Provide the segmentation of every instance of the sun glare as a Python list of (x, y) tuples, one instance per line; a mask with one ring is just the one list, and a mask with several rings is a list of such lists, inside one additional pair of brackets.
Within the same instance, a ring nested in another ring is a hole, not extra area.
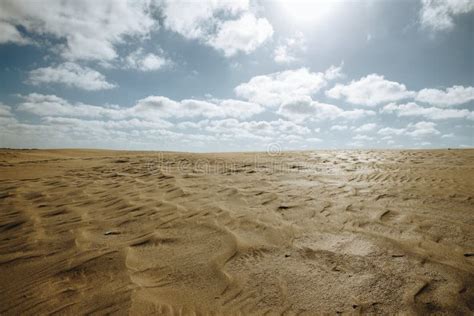
[(336, 1), (332, 0), (299, 0), (287, 1), (283, 0), (279, 2), (283, 14), (294, 22), (298, 24), (302, 24), (311, 25), (319, 23), (327, 18), (334, 10)]

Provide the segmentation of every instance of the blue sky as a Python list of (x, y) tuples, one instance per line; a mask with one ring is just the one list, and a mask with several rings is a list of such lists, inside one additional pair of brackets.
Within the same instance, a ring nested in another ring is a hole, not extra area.
[(0, 147), (27, 147), (48, 148), (69, 147), (195, 151), (236, 151), (263, 150), (276, 146), (283, 149), (370, 148), (421, 148), (474, 147), (474, 2), (467, 0), (375, 1), (246, 1), (172, 1), (168, 0), (144, 1), (63, 1), (5, 0), (0, 3)]

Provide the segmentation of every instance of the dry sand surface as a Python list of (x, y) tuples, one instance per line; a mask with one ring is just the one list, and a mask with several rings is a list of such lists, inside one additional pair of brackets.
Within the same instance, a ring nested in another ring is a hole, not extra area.
[(0, 150), (0, 314), (81, 314), (246, 315), (296, 315), (373, 313), (384, 314), (473, 314), (474, 308), (474, 150), (380, 151), (338, 151), (292, 152), (270, 155), (264, 153), (200, 154), (82, 150)]

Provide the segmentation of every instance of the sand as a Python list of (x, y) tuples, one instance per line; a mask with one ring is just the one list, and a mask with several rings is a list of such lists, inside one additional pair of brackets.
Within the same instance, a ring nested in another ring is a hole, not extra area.
[(424, 314), (428, 313), (473, 314), (474, 307), (474, 150), (376, 151), (321, 151), (311, 152), (199, 154), (83, 150), (0, 150), (0, 315), (72, 314), (253, 315), (295, 315), (376, 313), (381, 314)]

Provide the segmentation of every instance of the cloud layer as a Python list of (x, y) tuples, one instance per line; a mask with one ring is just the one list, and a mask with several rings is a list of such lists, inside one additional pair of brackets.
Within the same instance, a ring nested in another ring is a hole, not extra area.
[[(418, 92), (410, 91), (403, 84), (387, 80), (383, 76), (370, 75), (346, 84), (335, 83), (331, 89), (330, 84), (343, 78), (341, 66), (333, 66), (322, 72), (313, 72), (306, 68), (301, 68), (252, 77), (247, 81), (236, 86), (234, 92), (239, 99), (221, 99), (215, 98), (174, 100), (164, 96), (152, 95), (138, 100), (130, 106), (107, 105), (102, 106), (70, 101), (55, 95), (32, 93), (21, 96), (21, 101), (14, 109), (4, 104), (0, 104), (0, 119), (4, 126), (4, 132), (11, 137), (13, 131), (23, 130), (21, 135), (33, 139), (32, 132), (34, 124), (22, 123), (15, 118), (17, 113), (26, 113), (40, 117), (38, 133), (52, 133), (56, 126), (56, 133), (62, 131), (79, 138), (91, 133), (96, 137), (109, 137), (127, 139), (134, 136), (141, 137), (150, 143), (154, 137), (170, 140), (182, 139), (181, 144), (203, 144), (222, 141), (251, 140), (256, 144), (276, 141), (300, 147), (310, 144), (320, 144), (326, 142), (336, 135), (346, 135), (348, 146), (360, 147), (369, 146), (375, 142), (393, 145), (403, 137), (425, 140), (434, 137), (447, 140), (433, 121), (459, 120), (474, 121), (474, 113), (467, 109), (445, 108), (472, 101), (472, 87), (455, 86), (443, 90), (426, 88)], [(108, 89), (110, 85), (103, 76), (86, 67), (67, 62), (54, 67), (39, 68), (30, 72), (29, 81), (34, 84), (61, 83), (88, 90)], [(379, 117), (388, 115), (414, 119), (406, 125), (401, 127), (382, 126)], [(373, 109), (346, 107), (319, 100), (325, 96), (334, 97), (335, 88), (340, 98), (350, 104), (370, 105)], [(400, 103), (387, 101), (406, 99), (418, 100), (431, 105), (423, 106), (415, 102)], [(265, 119), (254, 118), (265, 113)]]
[(95, 1), (91, 0), (79, 1), (66, 1), (56, 0), (48, 1), (46, 10), (44, 2), (23, 0), (5, 0), (0, 3), (0, 33), (4, 33), (2, 42), (19, 42), (29, 40), (18, 32), (17, 26), (24, 27), (28, 32), (52, 36), (66, 42), (58, 47), (61, 55), (65, 58), (71, 60), (111, 60), (117, 57), (115, 45), (122, 43), (126, 37), (142, 37), (148, 35), (150, 31), (157, 27), (156, 21), (152, 17), (150, 13), (152, 6), (151, 1), (143, 1), (135, 2), (124, 0), (113, 0)]
[(235, 1), (217, 0), (208, 0), (196, 2), (177, 0), (166, 0), (162, 9), (165, 19), (165, 26), (169, 29), (189, 39), (194, 39), (210, 46), (221, 52), (228, 57), (241, 53), (249, 54), (273, 36), (273, 28), (267, 19), (256, 16), (250, 9), (249, 1), (243, 0)]
[(338, 77), (341, 71), (341, 67), (331, 67), (325, 72), (312, 72), (306, 68), (302, 68), (294, 70), (287, 70), (266, 75), (256, 76), (252, 78), (247, 82), (239, 85), (234, 89), (236, 95), (252, 102), (258, 103), (270, 107), (278, 106), (295, 98), (313, 95), (319, 91), (327, 85), (329, 81)]
[(422, 0), (422, 8), (420, 12), (420, 21), (423, 26), (434, 31), (445, 31), (453, 29), (454, 25), (454, 17), (459, 15), (468, 13), (474, 11), (474, 2), (470, 0)]
[(67, 62), (56, 66), (45, 67), (36, 69), (29, 72), (29, 77), (28, 82), (34, 85), (47, 84), (63, 84), (70, 87), (74, 87), (85, 90), (93, 91), (111, 89), (116, 87), (116, 85), (108, 82), (107, 81), (104, 75), (88, 67), (83, 67), (75, 63)]
[(356, 81), (352, 81), (347, 85), (339, 84), (326, 92), (326, 96), (336, 99), (342, 99), (350, 103), (360, 105), (373, 107), (382, 103), (406, 99), (414, 96), (414, 92), (408, 91), (404, 85), (397, 82), (386, 80), (383, 76), (376, 74), (371, 74)]

